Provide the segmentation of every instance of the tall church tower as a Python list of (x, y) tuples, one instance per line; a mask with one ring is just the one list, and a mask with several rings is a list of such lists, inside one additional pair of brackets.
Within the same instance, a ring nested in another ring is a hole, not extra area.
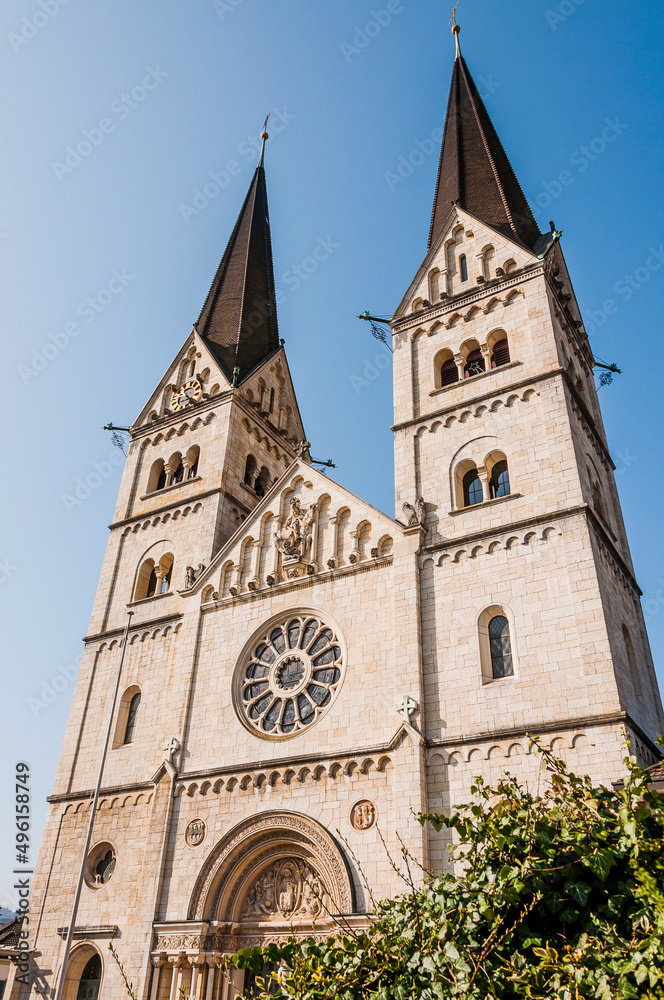
[[(654, 761), (664, 721), (593, 379), (593, 359), (556, 232), (541, 234), (457, 47), (427, 254), (393, 319), (396, 518), (377, 510), (312, 466), (278, 329), (263, 153), (198, 322), (135, 422), (36, 871), (30, 911), (31, 983), (10, 988), (11, 1000), (64, 985), (64, 1000), (110, 1000), (124, 993), (121, 973), (107, 950), (111, 938), (139, 1000), (229, 1000), (252, 985), (252, 973), (221, 974), (221, 956), (291, 934), (325, 936), (364, 925), (374, 899), (403, 891), (383, 845), (397, 858), (403, 841), (425, 868), (445, 864), (444, 838), (418, 826), (412, 814), (467, 802), (474, 775), (496, 780), (507, 769), (525, 782), (536, 781), (539, 766), (527, 737), (536, 735), (575, 769), (605, 783), (619, 777), (626, 729), (643, 761)], [(62, 960), (108, 719), (112, 734), (67, 967)], [(132, 613), (116, 709), (111, 709), (128, 610)]]
[(527, 734), (538, 735), (578, 767), (605, 781), (618, 774), (624, 726), (643, 761), (650, 763), (659, 755), (652, 741), (664, 728), (662, 709), (593, 376), (594, 361), (557, 233), (540, 231), (463, 58), (456, 24), (456, 52), (435, 194), (427, 254), (394, 316), (394, 423), (397, 513), (403, 501), (419, 495), (426, 503), (426, 535), (420, 555), (425, 733), (430, 751), (430, 791), (436, 805), (467, 799), (473, 776), (482, 771), (494, 779), (498, 770), (529, 771)]

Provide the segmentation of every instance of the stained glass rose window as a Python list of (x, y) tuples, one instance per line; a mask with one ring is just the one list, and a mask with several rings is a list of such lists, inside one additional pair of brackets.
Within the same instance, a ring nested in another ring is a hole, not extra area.
[(307, 613), (295, 613), (272, 625), (252, 643), (239, 664), (236, 686), (236, 703), (246, 726), (262, 737), (281, 739), (296, 735), (314, 723), (335, 697), (343, 676), (343, 660), (342, 647), (334, 628), (319, 616)]

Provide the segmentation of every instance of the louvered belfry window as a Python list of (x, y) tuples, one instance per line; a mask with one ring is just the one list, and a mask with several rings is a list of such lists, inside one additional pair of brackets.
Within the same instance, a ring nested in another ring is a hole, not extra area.
[(509, 345), (507, 339), (504, 339), (497, 342), (494, 346), (492, 354), (492, 368), (499, 367), (510, 363), (510, 358)]
[(478, 348), (470, 352), (468, 355), (464, 369), (464, 377), (468, 378), (485, 372), (485, 361), (481, 349)]
[(453, 358), (448, 358), (443, 364), (441, 368), (441, 388), (459, 381), (459, 374), (457, 365)]

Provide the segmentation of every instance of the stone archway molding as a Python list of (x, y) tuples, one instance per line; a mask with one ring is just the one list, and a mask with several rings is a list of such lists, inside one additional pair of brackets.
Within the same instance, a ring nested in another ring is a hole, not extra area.
[(280, 810), (262, 813), (243, 820), (230, 830), (212, 849), (197, 878), (192, 894), (188, 911), (188, 920), (232, 920), (238, 893), (249, 872), (273, 858), (294, 857), (312, 865), (324, 881), (337, 914), (350, 914), (356, 911), (353, 881), (347, 860), (337, 842), (321, 824), (303, 814)]

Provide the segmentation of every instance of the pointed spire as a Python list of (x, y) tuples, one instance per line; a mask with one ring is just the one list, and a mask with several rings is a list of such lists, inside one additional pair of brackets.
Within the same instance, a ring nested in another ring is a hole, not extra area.
[(429, 240), (429, 248), (444, 226), (455, 203), (497, 231), (531, 249), (540, 235), (537, 224), (460, 51), (459, 38), (460, 29), (453, 15), (456, 52), (442, 146)]
[(274, 276), (264, 163), (265, 144), (269, 136), (263, 127), (260, 157), (248, 192), (195, 328), (210, 344), (230, 380), (240, 381), (267, 356), (279, 347)]

